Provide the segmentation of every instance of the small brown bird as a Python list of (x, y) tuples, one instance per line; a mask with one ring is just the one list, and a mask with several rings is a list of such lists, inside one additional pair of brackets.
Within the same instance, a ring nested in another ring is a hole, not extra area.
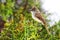
[(48, 30), (46, 21), (45, 20), (41, 14), (41, 13), (38, 8), (37, 9), (34, 5), (31, 10), (30, 8), (30, 10), (32, 14), (32, 18), (38, 22), (43, 24), (44, 25), (46, 29), (48, 34), (50, 34), (49, 30)]
[(4, 27), (5, 21), (1, 19), (3, 18), (0, 16), (0, 34), (1, 32)]

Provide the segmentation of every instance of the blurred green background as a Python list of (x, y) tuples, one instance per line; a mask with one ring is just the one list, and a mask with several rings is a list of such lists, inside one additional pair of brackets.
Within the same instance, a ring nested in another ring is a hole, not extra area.
[[(4, 21), (6, 21), (5, 25), (4, 23), (4, 28), (2, 30), (0, 34), (0, 40), (60, 40), (60, 20), (59, 23), (57, 23), (53, 26), (49, 28), (49, 29), (51, 33), (51, 35), (48, 35), (46, 30), (42, 24), (37, 22), (33, 20), (29, 11), (28, 10), (33, 6), (35, 6), (44, 13), (41, 9), (41, 7), (40, 9), (41, 5), (39, 1), (40, 0), (35, 1), (37, 0), (0, 0), (0, 15)], [(43, 14), (45, 18), (48, 17), (44, 14)], [(48, 20), (48, 22), (49, 22), (49, 21)], [(49, 27), (49, 24), (48, 25)]]

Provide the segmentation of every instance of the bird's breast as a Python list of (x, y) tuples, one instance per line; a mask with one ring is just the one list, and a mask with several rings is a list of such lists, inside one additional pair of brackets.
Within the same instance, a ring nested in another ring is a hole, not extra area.
[(43, 22), (36, 17), (32, 15), (32, 18), (36, 21), (43, 24)]

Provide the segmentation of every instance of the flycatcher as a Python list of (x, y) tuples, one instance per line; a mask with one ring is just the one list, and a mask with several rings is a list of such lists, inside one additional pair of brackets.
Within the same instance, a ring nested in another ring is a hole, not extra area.
[(47, 24), (45, 20), (41, 14), (41, 13), (37, 7), (33, 6), (31, 10), (30, 8), (30, 10), (32, 14), (32, 18), (36, 21), (43, 24), (46, 29), (48, 34), (50, 34), (49, 30), (48, 29)]

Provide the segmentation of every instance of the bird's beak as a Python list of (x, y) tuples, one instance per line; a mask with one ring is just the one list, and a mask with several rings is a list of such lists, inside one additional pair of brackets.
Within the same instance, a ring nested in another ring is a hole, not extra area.
[(32, 11), (32, 9), (29, 9), (29, 11)]
[(28, 12), (30, 13), (32, 10), (33, 9), (29, 9)]

